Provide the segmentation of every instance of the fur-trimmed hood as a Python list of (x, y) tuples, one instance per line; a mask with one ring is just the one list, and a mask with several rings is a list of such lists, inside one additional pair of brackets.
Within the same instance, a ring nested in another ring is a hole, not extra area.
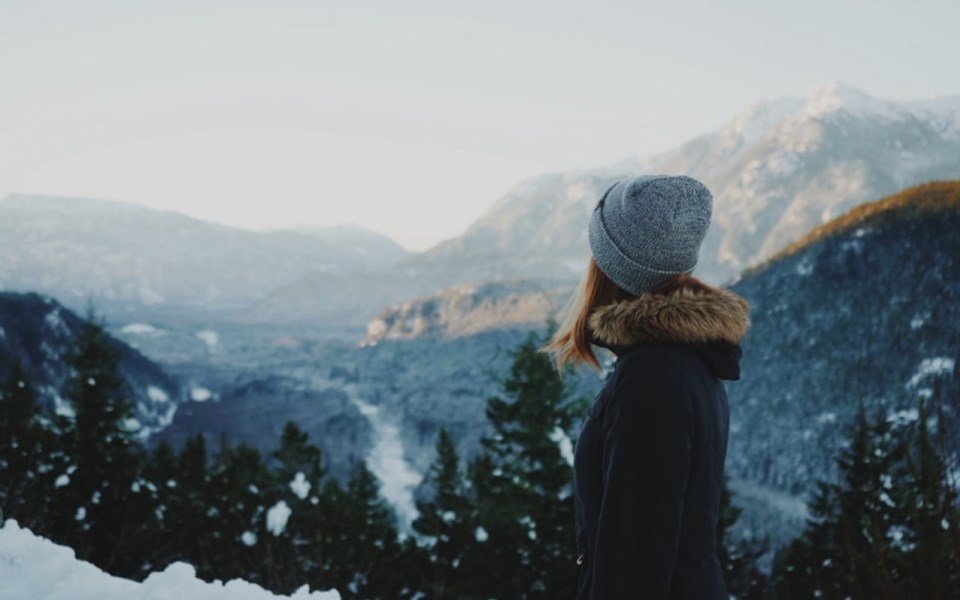
[(749, 303), (742, 297), (731, 291), (706, 285), (697, 280), (696, 285), (686, 285), (672, 290), (665, 294), (646, 293), (638, 297), (598, 307), (588, 318), (588, 324), (594, 343), (612, 350), (627, 348), (643, 342), (672, 342), (693, 343), (722, 342), (739, 345), (749, 326)]

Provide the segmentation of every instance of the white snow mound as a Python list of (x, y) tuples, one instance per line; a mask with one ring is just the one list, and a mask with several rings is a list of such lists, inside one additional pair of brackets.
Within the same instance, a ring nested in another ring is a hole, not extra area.
[(311, 592), (306, 584), (289, 596), (277, 596), (252, 583), (237, 579), (222, 583), (218, 581), (208, 583), (196, 578), (194, 566), (180, 562), (172, 564), (161, 572), (152, 573), (142, 583), (108, 575), (92, 564), (78, 560), (73, 550), (37, 536), (10, 519), (0, 529), (0, 579), (3, 583), (1, 596), (5, 600), (127, 600), (138, 598), (157, 600), (272, 600), (284, 598), (292, 600), (341, 600), (336, 590)]

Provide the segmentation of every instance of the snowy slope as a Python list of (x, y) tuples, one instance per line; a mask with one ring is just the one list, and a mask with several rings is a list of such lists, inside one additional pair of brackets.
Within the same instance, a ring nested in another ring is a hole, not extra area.
[(0, 597), (4, 600), (132, 600), (140, 598), (154, 600), (265, 600), (283, 598), (294, 600), (339, 600), (340, 596), (336, 590), (311, 592), (306, 584), (290, 596), (277, 596), (254, 584), (241, 580), (208, 583), (196, 578), (194, 568), (186, 563), (174, 563), (161, 572), (151, 574), (141, 583), (108, 575), (93, 565), (76, 559), (73, 550), (36, 536), (28, 530), (20, 527), (14, 520), (7, 520), (0, 531)]

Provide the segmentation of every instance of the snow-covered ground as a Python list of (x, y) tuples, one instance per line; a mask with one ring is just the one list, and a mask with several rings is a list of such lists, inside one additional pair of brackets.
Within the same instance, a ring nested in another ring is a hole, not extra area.
[(290, 596), (277, 596), (254, 584), (241, 580), (208, 583), (196, 578), (194, 568), (184, 562), (174, 563), (161, 572), (154, 573), (141, 583), (108, 575), (93, 565), (76, 559), (73, 550), (37, 536), (8, 519), (0, 530), (0, 597), (4, 600), (137, 600), (275, 600), (279, 598), (294, 600), (340, 600), (338, 591), (310, 591), (306, 584)]

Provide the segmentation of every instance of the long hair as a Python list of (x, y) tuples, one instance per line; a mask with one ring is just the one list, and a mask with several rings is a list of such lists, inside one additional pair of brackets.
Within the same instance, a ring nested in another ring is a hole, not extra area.
[(633, 294), (622, 289), (601, 271), (591, 255), (585, 273), (579, 285), (564, 310), (566, 315), (562, 323), (548, 342), (539, 350), (554, 354), (554, 360), (557, 370), (562, 374), (567, 363), (584, 363), (598, 370), (602, 368), (591, 346), (592, 339), (587, 320), (595, 308), (617, 301), (635, 298)]
[[(554, 362), (558, 372), (562, 375), (567, 364), (584, 363), (598, 370), (602, 369), (598, 359), (592, 348), (592, 335), (588, 325), (588, 318), (596, 308), (613, 303), (637, 298), (637, 296), (621, 288), (602, 272), (591, 255), (585, 274), (564, 310), (566, 314), (563, 322), (550, 339), (540, 350), (554, 355)], [(681, 274), (665, 280), (648, 293), (657, 294), (666, 294), (680, 287), (691, 286), (702, 288), (707, 286), (697, 279), (687, 274)]]

